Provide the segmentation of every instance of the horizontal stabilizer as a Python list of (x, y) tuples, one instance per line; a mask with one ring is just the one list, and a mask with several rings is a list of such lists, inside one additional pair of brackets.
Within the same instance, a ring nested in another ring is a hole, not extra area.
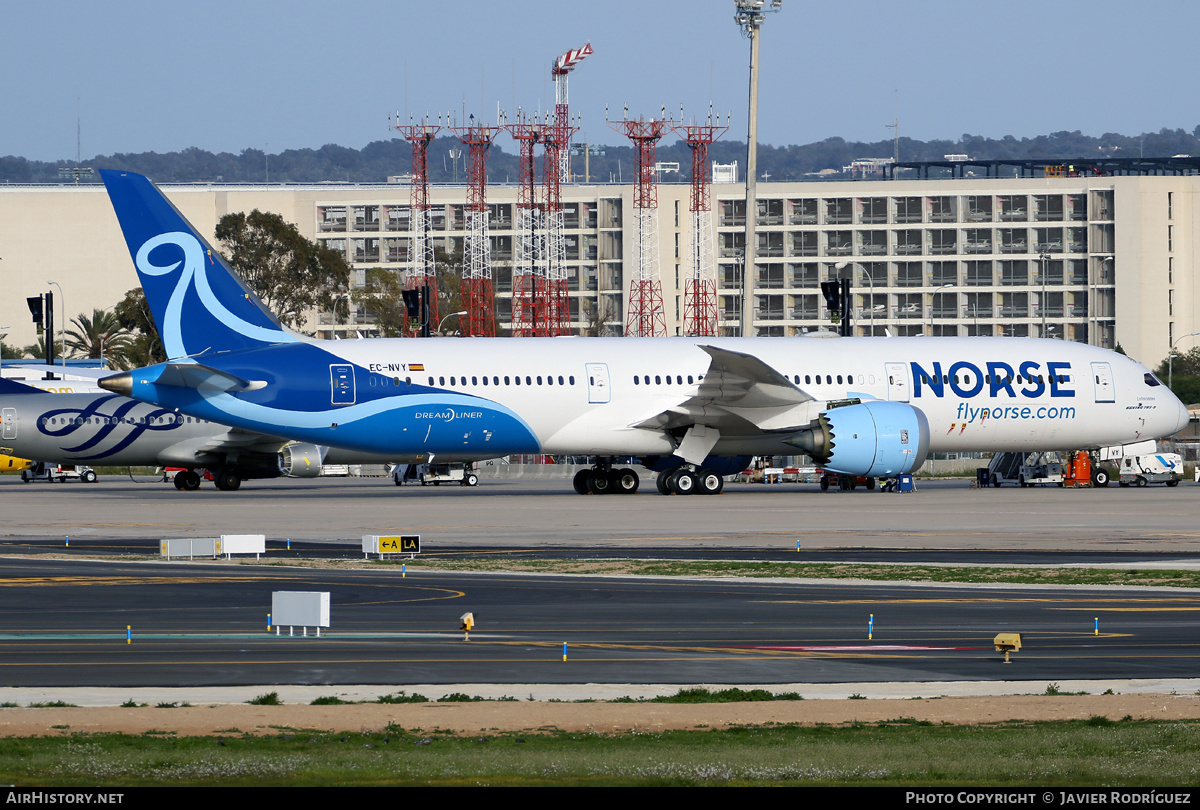
[[(266, 386), (266, 381), (248, 381), (229, 373), (196, 363), (166, 363), (158, 366), (158, 376), (152, 380), (144, 377), (146, 370), (139, 372), (142, 382), (152, 382), (156, 385), (186, 388), (202, 391), (233, 393), (258, 390)], [(134, 377), (129, 371), (98, 380), (98, 385), (103, 389), (126, 396), (132, 396)]]

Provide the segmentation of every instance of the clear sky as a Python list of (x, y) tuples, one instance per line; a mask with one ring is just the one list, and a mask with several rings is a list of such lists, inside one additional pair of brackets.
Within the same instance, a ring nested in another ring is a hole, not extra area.
[[(555, 101), (548, 69), (555, 55), (590, 41), (595, 51), (570, 77), (571, 112), (582, 114), (583, 137), (595, 144), (622, 142), (605, 124), (605, 112), (656, 117), (665, 103), (669, 113), (703, 116), (711, 99), (719, 113), (734, 115), (730, 138), (745, 140), (749, 45), (733, 21), (733, 0), (503, 0), (454, 2), (261, 0), (88, 0), (16, 0), (5, 4), (0, 93), (0, 154), (46, 160), (76, 157), (76, 119), (82, 119), (82, 157), (118, 152), (171, 151), (193, 146), (212, 151), (301, 148), (333, 143), (355, 148), (389, 137), (388, 114), (467, 112), (494, 123), (497, 109), (544, 110)], [(1008, 0), (988, 3), (958, 0), (783, 0), (783, 10), (767, 17), (761, 40), (760, 141), (777, 145), (812, 142), (833, 136), (872, 141), (888, 139), (898, 106), (901, 134), (919, 139), (1041, 134), (1062, 130), (1131, 134), (1200, 125), (1200, 49), (1195, 45), (1200, 6), (1195, 0)]]

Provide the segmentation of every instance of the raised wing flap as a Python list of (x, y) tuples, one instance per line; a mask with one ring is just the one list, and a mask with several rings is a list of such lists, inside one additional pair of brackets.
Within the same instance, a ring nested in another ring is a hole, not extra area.
[(682, 399), (666, 401), (632, 423), (630, 427), (668, 430), (697, 425), (719, 428), (723, 435), (743, 435), (748, 432), (782, 431), (805, 426), (812, 419), (815, 399), (791, 383), (784, 375), (754, 356), (709, 345), (699, 345), (711, 358), (710, 367), (701, 381)]
[(743, 353), (701, 344), (699, 348), (709, 354), (712, 360), (709, 370), (698, 387), (698, 399), (710, 400), (715, 404), (740, 408), (773, 408), (802, 404), (814, 400), (811, 396), (797, 388), (782, 374), (758, 358)]

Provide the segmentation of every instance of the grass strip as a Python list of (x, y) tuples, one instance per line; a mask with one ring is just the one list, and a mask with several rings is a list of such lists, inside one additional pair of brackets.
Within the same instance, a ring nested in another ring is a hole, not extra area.
[(616, 559), (604, 560), (516, 559), (491, 557), (476, 559), (426, 557), (422, 559), (373, 561), (377, 565), (388, 566), (404, 564), (413, 569), (425, 568), (455, 571), (569, 573), (575, 574), (660, 576), (781, 578), (890, 581), (919, 581), (944, 583), (1082, 585), (1130, 585), (1191, 588), (1200, 588), (1200, 570), (1119, 569), (1097, 568), (902, 565), (883, 565), (871, 563), (797, 563), (770, 561), (669, 561)]
[(1105, 785), (1171, 786), (1196, 784), (1200, 746), (1200, 724), (1193, 722), (1091, 720), (962, 726), (936, 724), (900, 717), (880, 724), (843, 726), (759, 726), (726, 729), (612, 734), (548, 732), (543, 734), (419, 735), (394, 726), (374, 731), (328, 733), (291, 730), (271, 736), (178, 737), (158, 735), (79, 734), (51, 737), (0, 739), (0, 782), (45, 786), (100, 785), (111, 787), (147, 785), (311, 786), (324, 785), (499, 785), (692, 786), (735, 785), (1020, 786)]

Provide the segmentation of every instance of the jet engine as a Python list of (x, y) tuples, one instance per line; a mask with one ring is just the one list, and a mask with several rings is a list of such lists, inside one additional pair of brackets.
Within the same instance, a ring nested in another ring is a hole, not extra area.
[(279, 467), (283, 476), (296, 478), (312, 478), (320, 475), (322, 468), (325, 448), (308, 443), (291, 443), (284, 446), (279, 453)]
[(928, 422), (923, 412), (909, 404), (876, 400), (870, 400), (825, 410), (804, 430), (786, 439), (784, 443), (801, 449), (827, 470), (844, 474), (880, 477), (912, 472), (923, 464), (928, 452), (930, 433)]

